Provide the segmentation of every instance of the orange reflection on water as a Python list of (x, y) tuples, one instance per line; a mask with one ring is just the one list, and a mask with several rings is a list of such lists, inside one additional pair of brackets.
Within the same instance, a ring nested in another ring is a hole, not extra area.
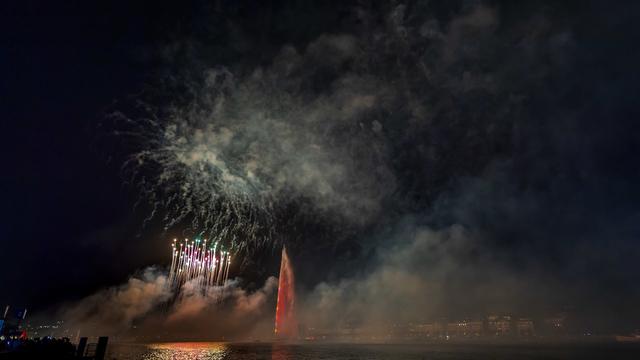
[(152, 349), (179, 350), (201, 350), (224, 351), (228, 348), (225, 343), (211, 342), (170, 342), (168, 343), (159, 343), (149, 344), (148, 347)]
[(159, 343), (149, 344), (147, 347), (153, 352), (144, 357), (145, 360), (176, 360), (199, 359), (209, 359), (213, 360), (224, 359), (229, 352), (228, 346), (224, 343), (210, 342), (175, 342), (171, 343)]
[(271, 359), (274, 360), (291, 360), (293, 359), (293, 355), (289, 346), (274, 344), (272, 348)]

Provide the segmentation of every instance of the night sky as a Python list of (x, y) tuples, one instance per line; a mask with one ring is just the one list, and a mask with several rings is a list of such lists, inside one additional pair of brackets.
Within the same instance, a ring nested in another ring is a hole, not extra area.
[[(273, 243), (243, 252), (244, 263), (235, 269), (247, 288), (259, 288), (268, 276), (277, 274), (279, 244), (289, 245), (302, 290), (317, 295), (317, 284), (356, 284), (361, 294), (343, 294), (344, 301), (365, 296), (386, 268), (414, 275), (421, 284), (441, 284), (420, 288), (438, 300), (429, 316), (467, 316), (494, 310), (551, 312), (569, 309), (604, 329), (639, 327), (640, 193), (640, 127), (638, 120), (640, 32), (636, 24), (640, 4), (629, 1), (534, 2), (520, 1), (341, 2), (337, 5), (322, 1), (82, 2), (17, 1), (0, 4), (0, 147), (3, 160), (0, 176), (0, 302), (42, 310), (82, 298), (103, 288), (119, 284), (144, 267), (170, 262), (168, 242), (173, 236), (192, 235), (188, 220), (165, 229), (164, 210), (145, 223), (153, 207), (138, 186), (127, 182), (121, 165), (143, 145), (119, 134), (126, 132), (108, 116), (117, 111), (135, 119), (139, 114), (134, 105), (140, 98), (168, 114), (168, 105), (186, 108), (194, 92), (208, 92), (204, 74), (213, 69), (227, 69), (241, 85), (237, 101), (249, 112), (263, 104), (286, 130), (258, 122), (225, 124), (259, 149), (239, 146), (226, 153), (229, 158), (253, 150), (260, 154), (256, 172), (271, 185)], [(277, 89), (253, 102), (257, 69)], [(294, 111), (270, 105), (281, 95)], [(151, 180), (157, 169), (141, 169)]]

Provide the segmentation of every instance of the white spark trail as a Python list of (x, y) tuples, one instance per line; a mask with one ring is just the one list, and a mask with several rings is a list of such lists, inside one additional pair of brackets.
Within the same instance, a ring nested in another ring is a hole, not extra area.
[(208, 239), (203, 240), (198, 239), (189, 241), (188, 238), (178, 243), (176, 238), (171, 245), (172, 251), (172, 260), (169, 275), (169, 286), (177, 292), (185, 283), (195, 280), (202, 288), (205, 293), (209, 287), (224, 285), (228, 279), (231, 260), (231, 252), (223, 250), (221, 246), (219, 247), (217, 242), (211, 242), (207, 245)]

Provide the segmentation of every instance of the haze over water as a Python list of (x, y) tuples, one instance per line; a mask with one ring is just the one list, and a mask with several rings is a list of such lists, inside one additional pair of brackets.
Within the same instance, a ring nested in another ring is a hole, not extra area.
[(640, 352), (640, 344), (595, 343), (585, 344), (525, 345), (486, 344), (482, 345), (462, 344), (424, 344), (408, 345), (374, 344), (304, 344), (244, 343), (190, 342), (177, 343), (135, 344), (115, 344), (110, 346), (106, 359), (129, 360), (179, 360), (183, 359), (250, 360), (292, 360), (296, 359), (311, 360), (321, 359), (344, 360), (368, 359), (375, 360), (444, 360), (467, 359), (471, 360), (502, 359), (638, 359)]

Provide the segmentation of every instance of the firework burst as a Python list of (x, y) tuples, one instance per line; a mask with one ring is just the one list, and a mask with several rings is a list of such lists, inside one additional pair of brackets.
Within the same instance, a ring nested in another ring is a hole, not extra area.
[(137, 186), (142, 200), (150, 203), (152, 210), (147, 221), (161, 212), (165, 215), (163, 221), (166, 230), (178, 226), (189, 229), (206, 229), (200, 235), (215, 239), (211, 243), (224, 244), (237, 250), (243, 249), (249, 244), (265, 244), (272, 238), (273, 226), (273, 189), (258, 173), (256, 149), (251, 149), (246, 146), (252, 143), (238, 128), (243, 126), (233, 121), (244, 114), (238, 115), (239, 108), (230, 105), (229, 94), (232, 90), (233, 78), (227, 70), (212, 73), (204, 89), (186, 105), (175, 105), (159, 110), (145, 104), (140, 104), (144, 115), (133, 120), (121, 113), (113, 114), (117, 120), (126, 122), (127, 130), (118, 132), (118, 136), (127, 136), (142, 148), (130, 156), (123, 166), (123, 170), (129, 181)]
[[(326, 92), (317, 93), (299, 85), (316, 78), (307, 79), (307, 71), (294, 71), (295, 66), (301, 69), (323, 49), (333, 50), (344, 61), (356, 56), (356, 41), (350, 37), (321, 38), (308, 49), (308, 54), (299, 54), (289, 47), (271, 68), (255, 69), (249, 76), (237, 78), (226, 69), (211, 69), (195, 81), (179, 81), (186, 90), (177, 91), (169, 105), (157, 107), (141, 104), (142, 115), (133, 119), (120, 113), (115, 114), (128, 125), (119, 134), (133, 139), (134, 149), (124, 164), (125, 175), (138, 187), (141, 197), (152, 205), (151, 217), (163, 212), (166, 229), (180, 226), (183, 231), (198, 233), (239, 251), (290, 240), (279, 228), (280, 223), (307, 216), (314, 221), (320, 216), (336, 222), (359, 225), (372, 220), (380, 213), (382, 200), (394, 191), (394, 177), (387, 165), (387, 150), (379, 122), (366, 125), (365, 121), (377, 107), (378, 99), (386, 99), (392, 94), (372, 77), (346, 75), (326, 84)], [(334, 65), (335, 58), (324, 59)], [(295, 207), (295, 214), (286, 211)]]
[(196, 281), (204, 291), (211, 286), (219, 286), (224, 285), (229, 276), (229, 271), (231, 263), (231, 254), (229, 250), (224, 250), (222, 245), (217, 242), (197, 239), (189, 241), (188, 238), (180, 242), (174, 239), (172, 245), (172, 261), (169, 274), (169, 283), (172, 289), (180, 289), (185, 282)]

